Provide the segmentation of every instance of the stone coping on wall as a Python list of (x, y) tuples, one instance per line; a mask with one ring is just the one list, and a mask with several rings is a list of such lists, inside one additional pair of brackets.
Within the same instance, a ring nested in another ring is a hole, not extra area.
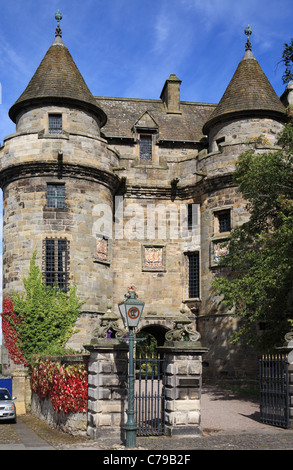
[(49, 359), (53, 362), (60, 362), (61, 364), (82, 363), (89, 359), (89, 354), (87, 353), (80, 353), (82, 354), (77, 354), (57, 355), (53, 355), (37, 356), (33, 356), (33, 359), (39, 359), (43, 361), (49, 360)]
[(157, 347), (157, 350), (160, 351), (168, 353), (178, 353), (199, 354), (203, 354), (209, 351), (209, 348), (205, 347), (201, 345), (200, 341), (166, 341), (163, 346)]
[(90, 344), (88, 344), (84, 345), (84, 348), (90, 352), (98, 350), (101, 351), (122, 350), (128, 349), (128, 345), (127, 338), (122, 338), (121, 340), (114, 338), (106, 338), (108, 339), (99, 338), (98, 340)]

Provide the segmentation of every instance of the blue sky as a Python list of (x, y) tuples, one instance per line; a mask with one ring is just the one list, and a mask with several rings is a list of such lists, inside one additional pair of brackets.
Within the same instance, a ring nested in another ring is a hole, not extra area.
[(0, 80), (2, 92), (0, 108), (0, 143), (8, 135), (14, 132), (15, 127), (8, 117), (8, 110), (24, 90), (54, 39), (56, 24), (54, 16), (58, 8), (63, 15), (61, 26), (64, 40), (92, 93), (97, 96), (109, 96), (159, 99), (165, 80), (174, 72), (181, 80), (181, 100), (216, 103), (220, 100), (244, 53), (245, 40), (244, 29), (249, 23), (253, 32), (251, 38), (253, 52), (279, 97), (285, 88), (281, 80), (284, 68), (280, 62), (285, 42), (289, 42), (293, 34), (292, 20), (293, 14), (293, 0), (82, 0), (51, 0), (47, 2), (40, 0), (0, 0), (1, 12), (0, 51)]
[(0, 79), (2, 87), (2, 103), (0, 107), (0, 142), (8, 134), (14, 132), (14, 124), (10, 122), (7, 114), (10, 107), (23, 91), (54, 39), (56, 23), (54, 15), (59, 8), (63, 15), (61, 23), (64, 40), (93, 95), (147, 98), (159, 98), (165, 81), (174, 72), (182, 81), (181, 96), (184, 101), (218, 102), (244, 53), (245, 36), (244, 29), (249, 23), (253, 31), (251, 38), (253, 52), (279, 96), (284, 89), (282, 82), (283, 65), (279, 64), (284, 46), (293, 36), (292, 20), (293, 14), (293, 0), (88, 0), (51, 0), (47, 2), (39, 0), (0, 0), (1, 10), (0, 51)]

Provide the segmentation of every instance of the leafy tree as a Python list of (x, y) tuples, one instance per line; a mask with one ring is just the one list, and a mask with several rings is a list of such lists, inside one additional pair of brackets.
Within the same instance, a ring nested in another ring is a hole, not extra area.
[(24, 279), (24, 285), (26, 294), (20, 293), (13, 293), (13, 299), (14, 311), (21, 320), (18, 324), (14, 325), (21, 340), (21, 347), (25, 357), (29, 363), (32, 355), (41, 353), (48, 354), (55, 354), (59, 353), (64, 349), (66, 342), (74, 332), (74, 325), (80, 313), (81, 304), (76, 294), (76, 288), (72, 287), (68, 293), (63, 292), (58, 287), (50, 288), (46, 287), (42, 280), (42, 275), (39, 268), (36, 264), (36, 252), (35, 252), (30, 263), (30, 269), (28, 277)]
[[(247, 207), (250, 213), (249, 221), (233, 230), (228, 241), (229, 247), (229, 254), (223, 261), (225, 267), (221, 268), (221, 272), (216, 278), (213, 285), (217, 293), (224, 295), (223, 302), (228, 309), (234, 309), (235, 315), (245, 319), (242, 328), (235, 334), (235, 342), (245, 333), (247, 341), (262, 350), (267, 350), (283, 343), (284, 334), (290, 330), (290, 321), (293, 317), (293, 265), (292, 260), (293, 252), (293, 126), (290, 122), (285, 127), (279, 140), (282, 150), (262, 154), (258, 154), (253, 151), (246, 152), (239, 157), (234, 176), (234, 180), (247, 203)], [(265, 325), (265, 329), (261, 335), (256, 335), (256, 325), (261, 322)]]
[(150, 333), (143, 331), (137, 333), (137, 338), (144, 338), (144, 341), (138, 341), (136, 344), (136, 356), (139, 357), (156, 357), (157, 353), (157, 341), (155, 337)]
[(284, 45), (285, 47), (282, 56), (282, 61), (285, 67), (285, 71), (282, 77), (283, 81), (283, 83), (287, 83), (293, 79), (293, 69), (292, 71), (293, 65), (293, 39), (291, 39), (290, 43), (285, 43)]

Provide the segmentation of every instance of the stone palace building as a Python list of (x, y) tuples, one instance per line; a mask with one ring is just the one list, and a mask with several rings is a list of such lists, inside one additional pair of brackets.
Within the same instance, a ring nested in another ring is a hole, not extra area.
[[(202, 345), (210, 349), (203, 358), (206, 376), (242, 378), (254, 374), (256, 365), (254, 355), (243, 345), (231, 346), (229, 342), (238, 322), (231, 312), (225, 312), (211, 290), (211, 281), (217, 273), (219, 259), (226, 254), (221, 245), (233, 228), (248, 219), (245, 204), (233, 183), (233, 170), (236, 158), (251, 146), (261, 152), (274, 147), (286, 119), (286, 107), (290, 100), (290, 86), (279, 99), (253, 54), (248, 36), (244, 54), (219, 104), (188, 102), (180, 100), (181, 80), (172, 73), (163, 85), (159, 99), (141, 99), (94, 96), (88, 88), (63, 40), (58, 22), (55, 39), (23, 93), (11, 107), (9, 116), (16, 125), (16, 132), (6, 137), (0, 151), (0, 184), (3, 191), (3, 298), (23, 289), (23, 278), (28, 275), (29, 264), (35, 250), (44, 281), (49, 286), (57, 285), (64, 290), (75, 284), (81, 300), (85, 301), (77, 326), (79, 331), (68, 341), (68, 346), (79, 351), (90, 342), (93, 334), (103, 318), (111, 313), (120, 322), (118, 307), (130, 285), (134, 285), (145, 306), (139, 329), (154, 334), (160, 346), (175, 321), (188, 318), (194, 330), (200, 332)], [(4, 372), (14, 368), (7, 351), (3, 346), (2, 362)]]

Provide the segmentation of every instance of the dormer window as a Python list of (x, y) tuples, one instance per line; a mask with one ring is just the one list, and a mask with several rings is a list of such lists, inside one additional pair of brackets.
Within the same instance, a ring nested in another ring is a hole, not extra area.
[(152, 135), (146, 134), (140, 134), (140, 160), (143, 161), (152, 161)]
[(157, 154), (155, 150), (155, 144), (157, 140), (159, 130), (158, 125), (154, 119), (147, 110), (136, 122), (133, 127), (134, 136), (136, 141), (138, 145), (137, 152), (138, 157), (141, 162), (151, 162), (158, 159)]
[(49, 127), (48, 125), (49, 134), (62, 134), (62, 114), (49, 114)]

